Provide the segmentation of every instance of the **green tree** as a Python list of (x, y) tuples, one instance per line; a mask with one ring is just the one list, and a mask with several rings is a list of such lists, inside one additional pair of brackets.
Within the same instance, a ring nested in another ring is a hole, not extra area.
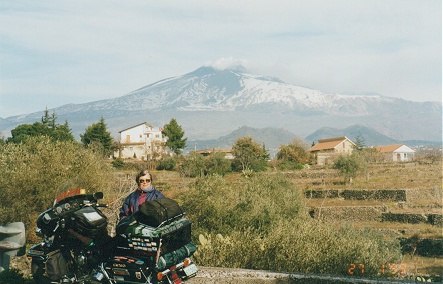
[(308, 145), (303, 141), (298, 139), (294, 139), (290, 144), (286, 145), (281, 145), (276, 157), (279, 162), (279, 167), (283, 169), (297, 169), (302, 168), (302, 165), (309, 162), (309, 156), (306, 150)]
[(362, 150), (366, 147), (364, 138), (359, 135), (357, 137), (356, 135), (355, 141), (355, 145), (354, 147), (357, 151), (361, 151)]
[(11, 137), (6, 140), (7, 143), (23, 143), (27, 138), (31, 137), (42, 136), (46, 136), (50, 137), (54, 141), (75, 141), (75, 140), (67, 121), (62, 125), (56, 124), (56, 116), (54, 112), (51, 117), (46, 108), (44, 115), (41, 119), (41, 122), (36, 122), (32, 124), (23, 124), (18, 126), (11, 131)]
[(113, 152), (114, 149), (113, 144), (113, 139), (107, 129), (104, 118), (101, 117), (100, 121), (91, 125), (87, 127), (84, 134), (80, 134), (81, 140), (84, 146), (89, 147), (93, 149), (97, 152), (101, 152), (104, 156), (110, 156)]
[(358, 151), (353, 151), (352, 155), (340, 155), (333, 165), (333, 168), (338, 170), (340, 175), (344, 177), (346, 182), (352, 183), (352, 179), (356, 177), (357, 175), (365, 172), (367, 168), (367, 164), (363, 156), (358, 153)]
[(232, 150), (235, 157), (235, 162), (239, 163), (242, 171), (249, 171), (247, 170), (260, 171), (265, 170), (267, 166), (266, 162), (266, 158), (268, 155), (264, 148), (257, 143), (258, 142), (253, 141), (252, 137), (248, 136), (246, 137), (242, 137), (237, 139), (233, 145)]
[(75, 139), (72, 133), (67, 120), (66, 119), (65, 124), (61, 125), (57, 125), (56, 127), (51, 134), (51, 135), (55, 140), (62, 141), (75, 141)]
[(166, 143), (166, 146), (170, 148), (175, 154), (179, 155), (186, 146), (186, 144), (187, 138), (183, 138), (184, 134), (184, 132), (181, 127), (177, 122), (175, 118), (170, 119), (170, 123), (165, 125), (163, 131), (162, 129), (162, 134), (169, 138), (168, 139)]
[(16, 143), (16, 144), (24, 142), (28, 137), (44, 136), (48, 136), (49, 137), (51, 133), (51, 131), (47, 125), (41, 122), (36, 122), (32, 124), (22, 124), (11, 130), (11, 137), (8, 138), (6, 142), (9, 143)]

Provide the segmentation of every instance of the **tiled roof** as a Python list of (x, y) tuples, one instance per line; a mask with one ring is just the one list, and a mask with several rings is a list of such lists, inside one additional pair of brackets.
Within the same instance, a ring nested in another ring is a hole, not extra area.
[(318, 140), (319, 142), (308, 150), (309, 151), (318, 151), (322, 150), (333, 149), (341, 143), (346, 140), (351, 141), (349, 142), (354, 143), (345, 136), (343, 136), (341, 137), (332, 138), (326, 139)]
[(141, 125), (146, 125), (148, 127), (152, 127), (150, 128), (154, 127), (150, 124), (146, 122), (145, 122), (138, 124), (134, 126), (126, 128), (126, 129), (119, 131), (119, 133), (123, 132), (130, 129), (137, 127)]
[(405, 144), (392, 144), (394, 145), (380, 146), (375, 147), (379, 152), (384, 153), (389, 153), (393, 152)]

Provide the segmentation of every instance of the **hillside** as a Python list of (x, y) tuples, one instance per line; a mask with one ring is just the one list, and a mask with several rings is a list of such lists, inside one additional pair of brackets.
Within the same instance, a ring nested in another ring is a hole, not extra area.
[(379, 133), (371, 128), (360, 125), (355, 125), (342, 129), (324, 127), (303, 138), (293, 133), (281, 128), (275, 128), (271, 127), (263, 128), (256, 128), (243, 126), (228, 134), (215, 139), (203, 140), (188, 140), (185, 152), (193, 150), (199, 150), (215, 148), (220, 149), (230, 149), (237, 138), (248, 136), (252, 137), (254, 141), (265, 146), (272, 156), (276, 153), (281, 145), (287, 145), (295, 139), (301, 139), (305, 141), (307, 146), (311, 146), (313, 143), (317, 143), (321, 139), (344, 136), (346, 136), (353, 141), (358, 137), (362, 138), (367, 147), (402, 143), (411, 147), (424, 146), (441, 146), (440, 141), (403, 141), (394, 139)]
[[(146, 121), (155, 126), (162, 126), (169, 122), (171, 118), (175, 118), (183, 128), (190, 140), (211, 140), (230, 133), (243, 126), (258, 128), (281, 128), (303, 138), (320, 128), (345, 128), (357, 124), (370, 128), (381, 134), (397, 140), (420, 140), (441, 141), (441, 124), (442, 104), (437, 102), (415, 102), (378, 95), (353, 95), (331, 94), (308, 88), (288, 84), (277, 78), (262, 75), (252, 74), (240, 66), (221, 70), (206, 65), (193, 71), (180, 76), (165, 79), (145, 86), (120, 97), (80, 104), (65, 105), (49, 110), (50, 113), (55, 112), (59, 123), (68, 122), (75, 137), (79, 140), (79, 134), (84, 133), (87, 126), (99, 121), (103, 117), (112, 135), (117, 138), (119, 131)], [(39, 122), (45, 110), (39, 112), (8, 117), (0, 120), (0, 130), (5, 136), (9, 136), (10, 130), (21, 124)]]

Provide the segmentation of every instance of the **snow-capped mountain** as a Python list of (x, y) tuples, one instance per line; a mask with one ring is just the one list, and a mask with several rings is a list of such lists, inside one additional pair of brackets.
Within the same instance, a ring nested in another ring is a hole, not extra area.
[[(164, 79), (131, 92), (120, 97), (81, 104), (66, 105), (53, 109), (61, 123), (67, 119), (74, 133), (83, 133), (87, 126), (99, 120), (102, 115), (114, 136), (121, 130), (145, 121), (160, 127), (175, 117), (182, 126), (187, 136), (193, 139), (216, 138), (244, 125), (255, 127), (279, 127), (293, 132), (300, 136), (305, 136), (322, 127), (346, 127), (357, 123), (371, 127), (384, 134), (397, 139), (441, 140), (441, 127), (442, 105), (436, 102), (414, 102), (376, 95), (366, 96), (352, 96), (337, 94), (328, 94), (320, 91), (285, 83), (278, 78), (262, 76), (249, 73), (242, 65), (222, 70), (209, 66), (203, 66), (192, 72), (176, 77)], [(4, 133), (5, 125), (12, 129), (14, 125), (36, 122), (42, 117), (42, 113), (11, 117), (0, 123), (0, 127)]]

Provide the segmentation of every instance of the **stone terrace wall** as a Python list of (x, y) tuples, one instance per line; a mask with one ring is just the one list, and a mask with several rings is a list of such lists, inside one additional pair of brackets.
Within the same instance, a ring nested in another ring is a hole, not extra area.
[(328, 222), (341, 221), (355, 222), (364, 221), (382, 221), (382, 215), (386, 210), (386, 206), (325, 206), (315, 208), (311, 214), (313, 218)]
[(419, 200), (436, 200), (442, 202), (443, 190), (438, 188), (433, 188), (431, 189), (373, 189), (369, 190), (361, 189), (332, 190), (307, 190), (304, 195), (308, 198), (343, 198), (346, 200), (374, 200), (383, 201), (406, 202), (413, 202)]

